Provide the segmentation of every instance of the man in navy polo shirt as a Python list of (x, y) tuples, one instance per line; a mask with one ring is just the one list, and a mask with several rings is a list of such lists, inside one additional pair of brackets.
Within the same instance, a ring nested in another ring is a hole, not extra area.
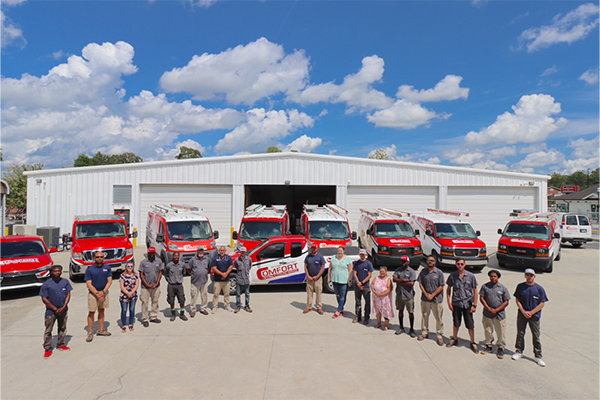
[(45, 327), (43, 347), (45, 348), (44, 358), (50, 357), (52, 353), (52, 330), (55, 322), (58, 321), (58, 327), (57, 350), (71, 350), (64, 343), (66, 333), (68, 304), (71, 297), (72, 286), (68, 280), (61, 277), (62, 269), (61, 265), (55, 265), (50, 268), (51, 279), (44, 282), (40, 289), (40, 294), (42, 301), (46, 306), (45, 319)]
[(232, 312), (233, 310), (230, 306), (230, 274), (233, 268), (233, 261), (231, 257), (227, 255), (225, 246), (221, 246), (218, 251), (218, 255), (211, 261), (211, 268), (214, 274), (213, 291), (213, 302), (212, 313), (216, 312), (218, 305), (218, 301), (220, 293), (223, 292), (224, 298), (224, 305), (226, 310)]
[(322, 276), (324, 272), (326, 262), (323, 256), (318, 253), (318, 249), (316, 243), (312, 243), (310, 253), (306, 256), (304, 264), (305, 272), (307, 280), (306, 284), (307, 296), (307, 304), (306, 309), (302, 312), (305, 314), (312, 311), (313, 293), (316, 293), (316, 302), (317, 312), (321, 315), (323, 315), (321, 294), (323, 289)]
[[(372, 276), (373, 269), (373, 265), (367, 258), (367, 253), (365, 249), (359, 249), (359, 260), (353, 262), (353, 278), (355, 285), (355, 310), (356, 318), (351, 322), (357, 323), (362, 320), (364, 325), (368, 325), (371, 311), (371, 299), (370, 280)], [(364, 320), (362, 317), (362, 297), (365, 301), (365, 305)]]
[(91, 342), (93, 339), (93, 327), (95, 311), (98, 310), (98, 327), (97, 336), (109, 336), (112, 334), (104, 329), (104, 323), (105, 309), (109, 307), (109, 295), (108, 290), (112, 283), (112, 272), (111, 268), (103, 264), (105, 257), (103, 252), (99, 251), (94, 255), (95, 264), (87, 268), (84, 279), (89, 292), (88, 295), (88, 335), (85, 342)]

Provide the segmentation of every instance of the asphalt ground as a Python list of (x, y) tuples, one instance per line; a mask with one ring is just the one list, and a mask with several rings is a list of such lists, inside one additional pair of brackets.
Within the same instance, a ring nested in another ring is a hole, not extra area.
[[(556, 262), (552, 274), (539, 273), (535, 281), (545, 287), (549, 300), (543, 311), (541, 340), (546, 368), (541, 368), (533, 360), (530, 332), (526, 336), (525, 357), (519, 361), (511, 361), (515, 341), (516, 307), (513, 299), (507, 310), (507, 346), (505, 359), (500, 360), (494, 355), (475, 355), (468, 349), (467, 332), (464, 326), (459, 332), (460, 346), (451, 348), (437, 346), (434, 335), (421, 343), (405, 334), (396, 336), (397, 318), (393, 320), (389, 332), (374, 329), (374, 315), (369, 327), (353, 323), (354, 295), (350, 293), (343, 318), (331, 319), (337, 303), (333, 294), (323, 294), (325, 316), (313, 312), (303, 315), (306, 298), (304, 285), (251, 287), (252, 313), (229, 313), (221, 309), (215, 314), (171, 322), (163, 283), (160, 305), (162, 323), (145, 328), (137, 320), (134, 332), (121, 333), (119, 326), (120, 312), (117, 283), (113, 284), (105, 320), (112, 337), (95, 337), (92, 343), (86, 343), (87, 291), (83, 282), (74, 283), (68, 318), (67, 352), (55, 351), (49, 359), (44, 359), (42, 343), (44, 307), (36, 290), (3, 292), (1, 304), (1, 397), (5, 399), (315, 399), (327, 398), (366, 399), (599, 399), (599, 250), (597, 240), (577, 249), (564, 245), (561, 261)], [(503, 268), (501, 281), (513, 293), (515, 286), (524, 280), (522, 269)], [(452, 330), (451, 314), (446, 306), (443, 317), (446, 343)], [(490, 265), (476, 275), (480, 284), (487, 282), (487, 271), (498, 266), (492, 255)], [(478, 342), (483, 340), (480, 306), (476, 315), (475, 335)], [(52, 255), (56, 264), (68, 265), (68, 251)], [(420, 308), (417, 300), (415, 328), (419, 334), (421, 322)], [(136, 248), (136, 262), (141, 261), (145, 249)], [(186, 276), (184, 285), (187, 298), (190, 284)], [(139, 300), (136, 312), (139, 319), (141, 307)], [(436, 326), (432, 315), (430, 326)]]

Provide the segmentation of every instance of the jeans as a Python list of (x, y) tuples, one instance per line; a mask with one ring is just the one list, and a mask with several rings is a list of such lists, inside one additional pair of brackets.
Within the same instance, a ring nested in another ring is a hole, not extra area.
[(237, 283), (236, 286), (236, 307), (242, 308), (241, 307), (241, 296), (243, 292), (245, 296), (245, 307), (249, 307), (250, 303), (250, 285), (245, 285)]
[(364, 287), (364, 285), (362, 290), (357, 287), (359, 286), (355, 284), (354, 288), (355, 296), (355, 313), (358, 321), (362, 321), (362, 297), (365, 301), (365, 306), (364, 319), (369, 321), (371, 310), (371, 291), (370, 287)]
[[(128, 325), (132, 325), (134, 324), (135, 312), (135, 307), (137, 299), (132, 299), (128, 302), (125, 302), (121, 300), (120, 299), (121, 309), (121, 318), (122, 326), (124, 327)], [(129, 309), (129, 324), (126, 323), (127, 319), (127, 312)]]
[(337, 312), (342, 312), (344, 308), (346, 301), (346, 297), (348, 288), (348, 284), (342, 284), (334, 282), (332, 282), (334, 290), (338, 304)]

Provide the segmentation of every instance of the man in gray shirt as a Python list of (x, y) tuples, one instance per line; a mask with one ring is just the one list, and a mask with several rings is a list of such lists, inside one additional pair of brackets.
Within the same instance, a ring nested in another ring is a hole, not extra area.
[(164, 269), (164, 275), (168, 284), (167, 289), (167, 301), (171, 308), (171, 315), (170, 320), (173, 321), (177, 318), (177, 311), (175, 308), (175, 296), (178, 299), (180, 307), (180, 318), (185, 321), (188, 319), (185, 315), (185, 298), (183, 286), (183, 280), (185, 267), (183, 263), (180, 263), (180, 252), (174, 252), (172, 261), (168, 263)]
[(483, 323), (485, 338), (482, 354), (493, 352), (492, 344), (493, 342), (493, 332), (496, 331), (497, 339), (496, 343), (497, 347), (497, 357), (502, 359), (504, 355), (504, 349), (506, 342), (505, 334), (506, 328), (506, 317), (505, 308), (509, 305), (510, 294), (507, 288), (498, 281), (501, 276), (500, 271), (494, 270), (490, 270), (488, 274), (490, 281), (480, 287), (480, 301), (484, 308), (483, 313)]
[(250, 305), (250, 270), (252, 263), (250, 258), (246, 256), (247, 251), (245, 247), (240, 247), (240, 255), (234, 262), (234, 267), (237, 272), (236, 277), (236, 307), (233, 313), (238, 313), (241, 309), (241, 293), (245, 293), (245, 305), (244, 310), (248, 312), (252, 312)]
[(196, 302), (199, 293), (200, 295), (200, 313), (204, 315), (208, 315), (208, 282), (208, 277), (210, 269), (210, 258), (204, 254), (204, 246), (198, 246), (196, 255), (189, 260), (187, 267), (188, 272), (191, 276), (191, 294), (190, 317), (195, 317), (196, 313)]
[(443, 337), (443, 309), (442, 305), (444, 281), (443, 272), (436, 267), (436, 261), (435, 256), (431, 255), (427, 257), (427, 267), (421, 271), (418, 278), (419, 286), (422, 292), (421, 301), (422, 323), (422, 333), (418, 338), (419, 342), (428, 337), (429, 316), (432, 311), (436, 322), (437, 342), (440, 347), (444, 344)]
[(448, 278), (446, 284), (448, 285), (447, 294), (448, 305), (453, 315), (453, 336), (448, 343), (446, 347), (451, 347), (457, 344), (458, 340), (458, 333), (461, 323), (461, 319), (464, 319), (470, 338), (470, 348), (476, 354), (480, 353), (474, 339), (474, 325), (473, 314), (476, 310), (477, 304), (477, 282), (475, 276), (470, 272), (465, 270), (466, 264), (464, 258), (457, 258), (455, 262), (457, 270), (451, 273)]
[(404, 308), (406, 308), (409, 315), (410, 325), (409, 335), (414, 338), (416, 335), (414, 331), (414, 298), (415, 294), (414, 289), (414, 284), (416, 280), (416, 273), (410, 266), (410, 260), (408, 256), (402, 256), (401, 258), (402, 266), (395, 271), (393, 275), (393, 281), (397, 284), (396, 289), (396, 307), (398, 311), (399, 319), (399, 328), (396, 332), (396, 336), (405, 333), (403, 323)]
[(160, 282), (164, 266), (163, 262), (158, 258), (156, 258), (156, 251), (154, 247), (150, 247), (147, 254), (147, 258), (140, 263), (139, 270), (141, 282), (140, 295), (142, 306), (142, 324), (145, 328), (149, 326), (148, 319), (148, 306), (150, 301), (152, 302), (151, 307), (150, 322), (158, 323), (162, 322), (158, 318), (160, 290)]

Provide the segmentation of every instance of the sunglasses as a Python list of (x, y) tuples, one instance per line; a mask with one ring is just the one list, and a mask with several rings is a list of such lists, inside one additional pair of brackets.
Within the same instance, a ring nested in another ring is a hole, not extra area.
[(433, 263), (436, 261), (434, 260), (427, 260), (428, 263)]

